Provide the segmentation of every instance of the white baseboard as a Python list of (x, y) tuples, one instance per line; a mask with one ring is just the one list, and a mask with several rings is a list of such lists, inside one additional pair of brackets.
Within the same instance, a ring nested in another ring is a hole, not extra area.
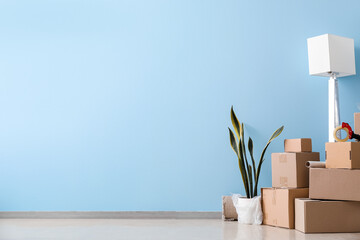
[(222, 219), (222, 212), (194, 212), (160, 211), (0, 211), (0, 219)]

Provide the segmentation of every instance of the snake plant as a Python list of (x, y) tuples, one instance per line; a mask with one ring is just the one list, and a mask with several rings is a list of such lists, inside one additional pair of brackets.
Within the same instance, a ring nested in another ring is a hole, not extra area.
[(269, 145), (274, 139), (280, 135), (284, 128), (284, 126), (282, 126), (275, 131), (270, 138), (262, 151), (257, 167), (253, 155), (253, 142), (250, 136), (248, 142), (248, 150), (250, 155), (251, 161), (250, 165), (247, 159), (247, 155), (245, 146), (244, 133), (244, 124), (239, 122), (232, 107), (231, 108), (231, 119), (236, 135), (234, 135), (233, 131), (229, 128), (230, 139), (230, 143), (232, 148), (237, 155), (239, 167), (245, 189), (247, 199), (257, 196), (258, 192), (258, 184), (261, 167), (265, 159), (265, 153)]

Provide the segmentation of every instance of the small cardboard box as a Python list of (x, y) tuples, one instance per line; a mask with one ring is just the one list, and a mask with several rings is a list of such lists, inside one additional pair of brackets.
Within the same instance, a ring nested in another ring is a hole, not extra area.
[(271, 157), (272, 159), (272, 187), (279, 187), (302, 188), (309, 187), (309, 169), (305, 165), (307, 161), (320, 161), (320, 154), (317, 152), (311, 152), (307, 153), (303, 152), (301, 153), (272, 153)]
[(339, 200), (360, 201), (360, 193), (359, 189), (360, 183), (360, 170), (356, 169), (338, 169), (316, 168), (310, 168), (310, 174), (309, 197), (312, 199)]
[(268, 225), (281, 227), (293, 229), (295, 226), (295, 209), (294, 202), (295, 198), (308, 198), (309, 188), (262, 188), (261, 191), (262, 202), (263, 218), (263, 224)]
[(329, 142), (325, 144), (325, 152), (326, 168), (346, 168), (353, 169), (360, 168), (360, 142)]
[(305, 199), (295, 199), (295, 226), (296, 230), (306, 233), (319, 233), (334, 232), (339, 233), (360, 232), (360, 202), (336, 201), (325, 201)]
[(354, 113), (354, 131), (356, 134), (360, 134), (360, 113)]
[(284, 148), (285, 152), (312, 152), (312, 143), (311, 138), (301, 138), (297, 139), (285, 139), (284, 144)]
[(237, 218), (238, 216), (232, 200), (232, 196), (222, 196), (222, 216), (223, 220), (233, 221), (237, 220)]

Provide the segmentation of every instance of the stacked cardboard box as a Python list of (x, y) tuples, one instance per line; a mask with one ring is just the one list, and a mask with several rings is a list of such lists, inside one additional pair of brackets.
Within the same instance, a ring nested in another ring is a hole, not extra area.
[[(310, 176), (309, 199), (297, 199), (295, 204), (296, 216), (295, 226), (297, 230), (307, 233), (334, 232), (360, 232), (360, 193), (359, 189), (360, 183), (360, 142), (334, 142), (325, 144), (325, 152), (326, 168), (314, 168), (310, 169)], [(360, 114), (355, 114), (355, 129), (360, 129)]]
[(302, 232), (306, 233), (345, 232), (358, 232), (360, 229), (360, 202), (338, 201), (315, 200), (311, 199), (295, 199), (295, 221), (296, 229)]
[(301, 139), (287, 139), (284, 143), (284, 153), (272, 153), (272, 188), (264, 188), (261, 190), (262, 200), (262, 208), (264, 216), (263, 224), (293, 229), (295, 226), (295, 198), (307, 198), (309, 193), (309, 170), (305, 165), (307, 161), (319, 161), (319, 152), (312, 152), (312, 144), (310, 138), (303, 138)]

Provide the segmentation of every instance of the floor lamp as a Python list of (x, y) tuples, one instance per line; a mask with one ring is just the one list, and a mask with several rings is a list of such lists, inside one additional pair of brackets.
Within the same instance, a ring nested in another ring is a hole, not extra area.
[[(329, 77), (328, 98), (329, 102), (328, 103), (329, 124), (328, 126), (329, 142), (335, 142), (333, 134), (334, 129), (341, 124), (340, 119), (339, 97), (338, 90), (338, 78), (346, 76), (356, 75), (355, 64), (354, 43), (353, 39), (343, 37), (330, 34), (325, 34), (307, 39), (308, 49), (309, 71), (310, 75), (317, 76)], [(341, 138), (339, 130), (337, 137)]]

